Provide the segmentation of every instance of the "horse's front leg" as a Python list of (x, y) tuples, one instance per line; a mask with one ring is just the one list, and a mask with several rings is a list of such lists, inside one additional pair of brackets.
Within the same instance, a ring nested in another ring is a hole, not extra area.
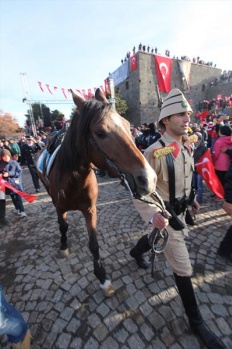
[(85, 218), (89, 236), (89, 249), (93, 256), (94, 273), (100, 282), (100, 286), (103, 291), (105, 296), (110, 297), (114, 295), (114, 289), (109, 279), (107, 279), (105, 270), (102, 262), (100, 258), (99, 249), (99, 245), (98, 243), (96, 230), (94, 226), (94, 222), (96, 222), (96, 211), (95, 209), (95, 214), (84, 213)]
[(67, 236), (68, 226), (69, 226), (66, 219), (67, 214), (66, 212), (62, 214), (60, 213), (58, 213), (58, 218), (59, 228), (61, 236), (60, 241), (60, 252), (63, 258), (64, 257), (68, 257), (69, 255), (69, 251), (67, 243)]

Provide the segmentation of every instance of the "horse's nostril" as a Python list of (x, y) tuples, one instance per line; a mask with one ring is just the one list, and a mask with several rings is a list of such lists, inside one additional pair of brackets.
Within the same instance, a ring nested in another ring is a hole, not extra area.
[(143, 176), (138, 176), (137, 178), (138, 182), (143, 188), (147, 188), (148, 186), (148, 180)]

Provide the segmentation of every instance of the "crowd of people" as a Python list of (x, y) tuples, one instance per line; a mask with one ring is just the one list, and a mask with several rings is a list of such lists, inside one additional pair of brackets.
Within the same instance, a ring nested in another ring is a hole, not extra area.
[[(196, 111), (199, 112), (209, 111), (213, 111), (220, 108), (223, 109), (222, 112), (224, 114), (228, 113), (227, 112), (225, 109), (232, 106), (232, 97), (230, 96), (225, 96), (224, 98), (220, 97), (216, 97), (211, 99), (212, 100), (204, 100), (197, 103), (196, 104)], [(215, 116), (215, 113), (212, 115)]]
[[(188, 61), (193, 62), (191, 63), (206, 65), (212, 67), (216, 67), (216, 63), (215, 65), (212, 61), (206, 61), (202, 59), (198, 56), (191, 59), (189, 56), (185, 55), (180, 56), (180, 59), (179, 57), (174, 55), (172, 59)], [(141, 51), (149, 53), (161, 55), (161, 53), (158, 53), (158, 49), (157, 47), (153, 48), (153, 47), (149, 45), (145, 45), (141, 43), (138, 46), (138, 51)], [(224, 71), (220, 79), (222, 81), (228, 79), (228, 73), (231, 78), (231, 71), (228, 72)], [(131, 53), (132, 52), (128, 51), (125, 56), (125, 58), (121, 60), (122, 65), (125, 61), (126, 61), (131, 57)], [(165, 48), (164, 53), (165, 57), (170, 57), (171, 55), (170, 50)], [(133, 54), (133, 56), (136, 52), (136, 47), (134, 46), (132, 50)]]
[(230, 82), (232, 81), (232, 70), (227, 70), (229, 71), (224, 70), (220, 77), (220, 81), (225, 82), (225, 81)]

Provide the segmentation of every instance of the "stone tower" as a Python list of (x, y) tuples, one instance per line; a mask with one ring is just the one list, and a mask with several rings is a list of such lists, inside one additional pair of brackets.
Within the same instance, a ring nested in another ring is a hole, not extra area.
[[(156, 86), (158, 85), (154, 56), (153, 54), (142, 51), (138, 51), (136, 54), (136, 69), (132, 71), (130, 70), (131, 59), (121, 65), (128, 64), (128, 73), (126, 78), (122, 81), (116, 81), (114, 90), (119, 91), (121, 98), (126, 100), (129, 109), (127, 113), (127, 119), (134, 125), (138, 126), (144, 123), (153, 122), (158, 119), (160, 111), (158, 105), (158, 98)], [(207, 99), (207, 91), (211, 82), (219, 81), (222, 70), (208, 65), (195, 63), (191, 62), (190, 77), (189, 85), (191, 90), (187, 91), (184, 88), (182, 76), (179, 67), (178, 59), (172, 59), (172, 68), (171, 89), (178, 88), (183, 91), (186, 97), (189, 100), (194, 112), (196, 111), (195, 107), (196, 103)], [(159, 92), (162, 98), (166, 97), (167, 93)], [(117, 69), (112, 75), (117, 76)]]

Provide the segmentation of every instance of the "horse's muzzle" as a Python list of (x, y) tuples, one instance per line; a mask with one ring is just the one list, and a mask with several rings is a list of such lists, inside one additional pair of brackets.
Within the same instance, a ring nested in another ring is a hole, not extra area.
[[(133, 176), (127, 173), (128, 174), (122, 174), (121, 177), (121, 183), (130, 193), (132, 197), (136, 197), (137, 198), (141, 196), (141, 195), (145, 195), (148, 194), (148, 181), (145, 177), (141, 176), (138, 176), (137, 178), (139, 185), (140, 186), (137, 185)], [(138, 189), (139, 187), (139, 191)]]

